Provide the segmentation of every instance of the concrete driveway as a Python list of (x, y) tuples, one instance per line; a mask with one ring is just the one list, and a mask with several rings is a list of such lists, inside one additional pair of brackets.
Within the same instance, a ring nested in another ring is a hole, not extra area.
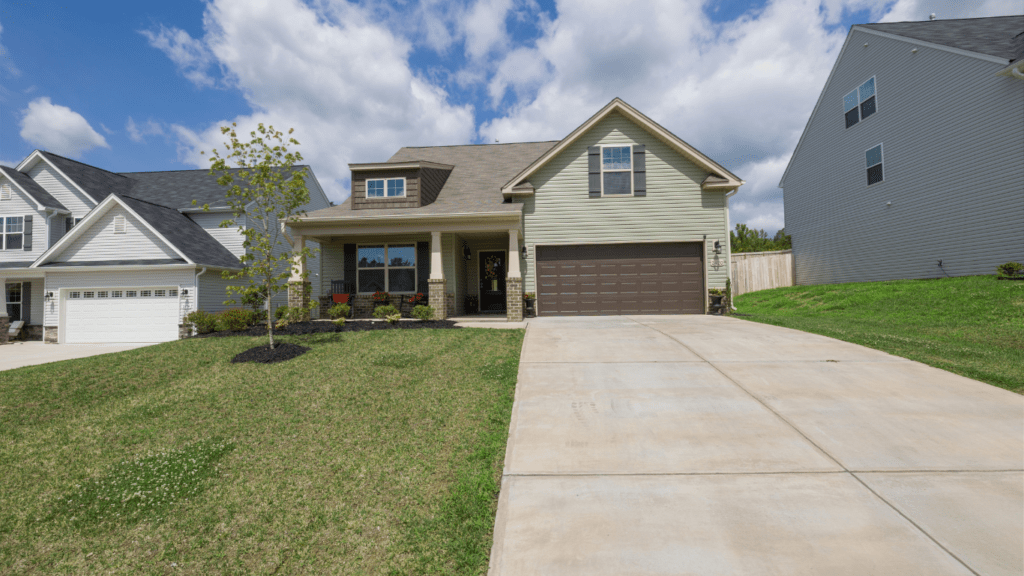
[(729, 318), (703, 316), (537, 319), (530, 322), (523, 351), (497, 515), (490, 570), (491, 576), (587, 574), (806, 575), (1020, 575), (1024, 570), (1024, 397), (969, 379), (874, 350), (802, 332)]
[(0, 371), (27, 366), (47, 363), (56, 361), (87, 357), (133, 349), (152, 344), (47, 344), (37, 341), (17, 342), (6, 345), (0, 346)]

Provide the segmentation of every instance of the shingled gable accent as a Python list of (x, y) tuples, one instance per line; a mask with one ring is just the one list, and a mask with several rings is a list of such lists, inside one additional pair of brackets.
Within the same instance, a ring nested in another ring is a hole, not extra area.
[(613, 112), (619, 112), (664, 142), (698, 166), (726, 180), (728, 185), (715, 187), (721, 190), (737, 188), (746, 182), (723, 167), (622, 100), (616, 97), (612, 101), (503, 186), (502, 194), (507, 197), (524, 195), (524, 191), (520, 184), (540, 168), (588, 131), (595, 125)]

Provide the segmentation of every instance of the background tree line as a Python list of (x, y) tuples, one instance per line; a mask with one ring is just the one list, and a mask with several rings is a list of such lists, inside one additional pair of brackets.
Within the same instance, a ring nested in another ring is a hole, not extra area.
[(734, 231), (730, 231), (731, 241), (731, 249), (733, 253), (772, 251), (792, 249), (791, 236), (786, 234), (784, 228), (779, 230), (772, 238), (762, 229), (752, 229), (743, 224), (737, 224)]

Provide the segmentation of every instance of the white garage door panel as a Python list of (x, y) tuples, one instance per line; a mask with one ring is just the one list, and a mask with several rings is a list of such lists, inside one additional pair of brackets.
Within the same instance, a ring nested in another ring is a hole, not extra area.
[(178, 339), (178, 297), (150, 297), (146, 298), (65, 298), (65, 343), (120, 342), (164, 342)]

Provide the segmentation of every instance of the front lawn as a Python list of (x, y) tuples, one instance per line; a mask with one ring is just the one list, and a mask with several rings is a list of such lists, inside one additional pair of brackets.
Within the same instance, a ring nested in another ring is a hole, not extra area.
[(790, 287), (749, 293), (735, 298), (735, 307), (744, 319), (793, 328), (863, 345), (927, 364), (1020, 393), (1024, 392), (1024, 281), (996, 280), (993, 275), (953, 278)]
[(523, 331), (461, 329), (457, 330), (406, 330), (280, 337), (280, 341), (312, 347), (311, 352), (279, 364), (231, 364), (231, 357), (266, 340), (247, 337), (184, 340), (115, 354), (0, 372), (0, 574), (379, 574), (482, 573), (486, 570)]

